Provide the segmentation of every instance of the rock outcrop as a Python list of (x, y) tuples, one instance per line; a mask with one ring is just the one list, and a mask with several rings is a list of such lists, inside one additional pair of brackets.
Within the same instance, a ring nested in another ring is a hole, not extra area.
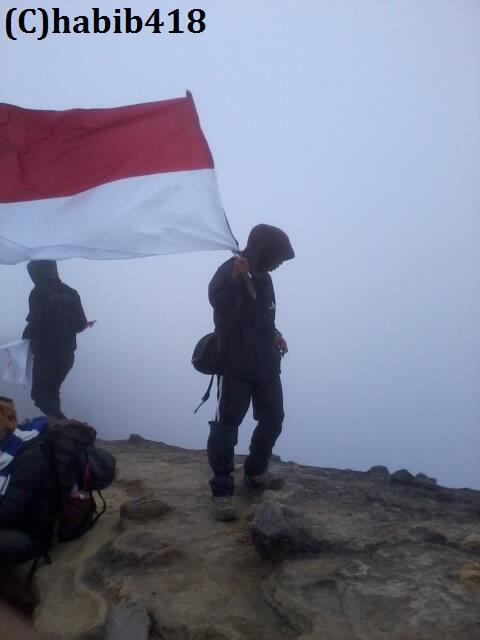
[(251, 494), (243, 487), (239, 468), (237, 504), (242, 517), (234, 523), (213, 522), (208, 487), (209, 472), (205, 452), (185, 450), (133, 437), (129, 442), (102, 443), (117, 457), (119, 474), (115, 484), (104, 493), (109, 508), (93, 530), (77, 541), (54, 547), (51, 565), (39, 567), (34, 581), (40, 601), (34, 612), (35, 626), (67, 640), (120, 640), (124, 638), (160, 640), (475, 640), (480, 639), (480, 492), (446, 489), (422, 474), (415, 476), (404, 470), (391, 475), (385, 467), (378, 466), (365, 473), (307, 467), (275, 460), (271, 467), (286, 481), (282, 490)]

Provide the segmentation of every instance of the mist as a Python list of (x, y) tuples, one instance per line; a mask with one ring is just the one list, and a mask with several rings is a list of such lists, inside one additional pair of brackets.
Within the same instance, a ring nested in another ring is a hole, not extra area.
[[(286, 417), (275, 454), (304, 464), (364, 470), (375, 464), (429, 474), (446, 486), (480, 488), (480, 253), (480, 5), (476, 2), (425, 1), (421, 3), (341, 2), (243, 2), (241, 6), (211, 1), (201, 2), (207, 14), (207, 29), (202, 35), (95, 35), (79, 38), (63, 34), (38, 42), (26, 37), (15, 42), (0, 40), (0, 100), (32, 108), (103, 107), (177, 97), (191, 90), (214, 158), (223, 202), (234, 234), (243, 248), (251, 226), (263, 222), (281, 227), (289, 235), (297, 257), (273, 273), (277, 302), (277, 326), (288, 340), (289, 352), (281, 363)], [(215, 251), (121, 261), (68, 260), (58, 264), (62, 280), (79, 291), (88, 319), (98, 323), (79, 336), (75, 365), (61, 389), (65, 414), (92, 423), (104, 439), (126, 438), (130, 433), (190, 448), (204, 448), (215, 407), (214, 397), (193, 415), (209, 380), (192, 369), (190, 358), (196, 341), (214, 327), (206, 290), (211, 276), (229, 254)], [(31, 284), (24, 265), (0, 266), (0, 345), (19, 338), (25, 325)], [(39, 414), (24, 389), (0, 380), (0, 394), (14, 397), (21, 418)], [(246, 452), (253, 425), (251, 414), (242, 424), (237, 452)], [(149, 3), (137, 1), (134, 9), (148, 11)], [(101, 2), (101, 9), (113, 11), (114, 2)], [(66, 3), (50, 3), (72, 14)]]

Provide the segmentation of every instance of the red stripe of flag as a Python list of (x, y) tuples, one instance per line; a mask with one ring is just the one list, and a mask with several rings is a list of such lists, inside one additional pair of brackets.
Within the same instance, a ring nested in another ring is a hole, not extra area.
[(15, 202), (73, 195), (102, 184), (126, 178), (159, 173), (213, 168), (213, 159), (201, 129), (192, 96), (188, 93), (184, 98), (106, 109), (75, 109), (63, 111), (33, 110), (0, 103), (0, 203)]

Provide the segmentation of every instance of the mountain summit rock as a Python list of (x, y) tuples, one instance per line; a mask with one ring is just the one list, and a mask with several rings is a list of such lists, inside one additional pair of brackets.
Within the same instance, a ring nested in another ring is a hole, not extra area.
[(78, 540), (53, 548), (51, 565), (41, 565), (33, 579), (39, 600), (33, 615), (36, 627), (67, 640), (119, 640), (128, 636), (128, 624), (150, 640), (455, 640), (477, 640), (480, 636), (480, 491), (442, 488), (424, 474), (394, 473), (379, 465), (366, 472), (309, 467), (273, 459), (272, 470), (285, 481), (280, 491), (249, 492), (241, 483), (242, 467), (236, 470), (238, 490), (235, 500), (240, 519), (227, 523), (213, 521), (206, 453), (178, 448), (134, 437), (129, 440), (101, 443), (117, 457), (118, 478), (104, 493), (109, 508), (94, 529)]

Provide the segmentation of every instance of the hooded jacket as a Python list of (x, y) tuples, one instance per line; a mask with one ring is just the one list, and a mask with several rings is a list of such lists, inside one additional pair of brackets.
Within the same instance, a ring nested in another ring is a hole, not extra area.
[(231, 377), (256, 381), (267, 381), (280, 374), (280, 352), (275, 342), (275, 317), (276, 305), (273, 284), (268, 270), (295, 256), (287, 235), (281, 229), (263, 224), (255, 226), (250, 233), (245, 250), (240, 254), (246, 257), (250, 265), (250, 279), (257, 296), (253, 298), (242, 278), (236, 279), (233, 276), (234, 257), (220, 266), (209, 284), (209, 300), (213, 308), (215, 328), (220, 337), (221, 347), (225, 357), (224, 375)]
[(83, 331), (88, 324), (84, 313), (79, 295), (76, 290), (61, 282), (58, 273), (56, 262), (49, 260), (37, 260), (28, 263), (27, 269), (31, 278), (35, 285), (30, 294), (29, 301), (29, 313), (26, 319), (27, 325), (23, 333), (23, 338), (30, 339), (33, 353), (44, 351), (62, 353), (75, 351), (77, 345), (76, 340), (76, 333)]

